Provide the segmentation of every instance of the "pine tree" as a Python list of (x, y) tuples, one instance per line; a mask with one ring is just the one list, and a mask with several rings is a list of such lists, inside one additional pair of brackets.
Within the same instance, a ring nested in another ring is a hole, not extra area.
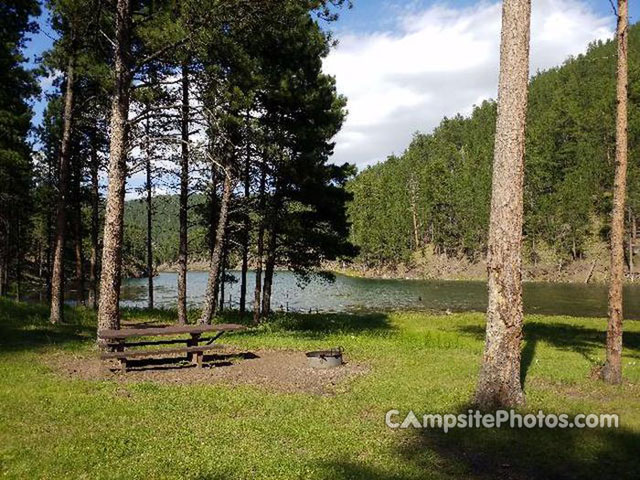
[(606, 346), (606, 363), (602, 371), (602, 377), (605, 382), (613, 384), (618, 384), (622, 382), (622, 346), (623, 306), (622, 302), (624, 273), (624, 227), (628, 148), (628, 116), (627, 112), (628, 96), (628, 61), (627, 57), (628, 43), (628, 0), (618, 0), (617, 42), (617, 56), (618, 60), (617, 81), (616, 157), (615, 164), (615, 176), (613, 196), (613, 209), (611, 219), (611, 257), (609, 295), (609, 317)]
[[(127, 173), (127, 156), (130, 144), (129, 133), (131, 124), (138, 122), (145, 118), (145, 112), (134, 119), (129, 118), (133, 81), (136, 75), (144, 71), (144, 67), (159, 59), (165, 58), (184, 41), (185, 35), (180, 26), (180, 19), (174, 19), (173, 1), (144, 3), (134, 13), (131, 0), (117, 0), (113, 14), (115, 26), (113, 42), (113, 73), (114, 89), (112, 99), (110, 122), (111, 133), (108, 172), (109, 182), (104, 226), (100, 298), (98, 316), (98, 329), (120, 328), (119, 302), (122, 266), (124, 222), (124, 202)], [(134, 26), (134, 14), (137, 19)]]
[(482, 408), (517, 406), (525, 401), (520, 381), (520, 351), (523, 321), (521, 256), (523, 212), (524, 152), (528, 85), (531, 0), (505, 0), (503, 4), (500, 73), (498, 92), (498, 109), (496, 129), (490, 228), (488, 248), (489, 302), (487, 314), (486, 341), (482, 365), (474, 401)]
[(25, 250), (19, 246), (27, 243), (28, 217), (30, 209), (33, 168), (31, 157), (31, 150), (27, 137), (29, 132), (32, 113), (27, 101), (39, 91), (34, 74), (25, 68), (23, 52), (27, 36), (37, 30), (37, 26), (29, 17), (39, 15), (39, 3), (34, 0), (20, 0), (0, 3), (0, 70), (2, 74), (0, 80), (0, 295), (8, 294), (12, 265), (18, 267)]

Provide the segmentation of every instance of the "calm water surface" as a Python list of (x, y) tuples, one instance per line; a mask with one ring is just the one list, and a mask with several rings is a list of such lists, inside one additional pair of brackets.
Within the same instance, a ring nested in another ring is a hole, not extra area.
[[(363, 279), (337, 275), (334, 284), (315, 279), (304, 288), (298, 284), (295, 275), (289, 272), (277, 272), (274, 276), (272, 299), (272, 308), (300, 312), (314, 311), (327, 312), (389, 311), (395, 310), (454, 311), (486, 311), (487, 298), (486, 283), (470, 281), (394, 280)], [(525, 312), (541, 314), (604, 317), (607, 313), (607, 286), (600, 285), (534, 283), (526, 283), (524, 289)], [(162, 273), (154, 279), (154, 292), (156, 307), (175, 308), (177, 297), (177, 279), (175, 273)], [(128, 279), (123, 283), (122, 304), (126, 306), (146, 307), (147, 303), (147, 279)], [(189, 272), (188, 277), (188, 305), (196, 308), (202, 304), (208, 276), (206, 272)], [(640, 285), (625, 286), (625, 318), (640, 319)], [(225, 285), (225, 304), (237, 308), (239, 299), (239, 281)], [(248, 299), (253, 297), (254, 277), (250, 271), (248, 290)], [(240, 272), (230, 272), (238, 281)], [(248, 302), (249, 310), (252, 302)]]

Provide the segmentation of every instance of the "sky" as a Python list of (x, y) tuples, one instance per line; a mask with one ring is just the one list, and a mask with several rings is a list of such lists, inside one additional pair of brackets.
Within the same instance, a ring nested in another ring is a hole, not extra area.
[[(324, 61), (324, 72), (335, 75), (338, 91), (348, 98), (348, 115), (342, 130), (335, 139), (336, 145), (332, 160), (336, 163), (350, 162), (362, 167), (384, 160), (389, 154), (402, 154), (416, 131), (429, 132), (446, 116), (471, 113), (472, 106), (497, 95), (501, 6), (498, 1), (446, 0), (354, 0), (354, 8), (342, 12), (339, 21), (330, 26), (339, 44)], [(611, 38), (615, 28), (615, 17), (609, 0), (532, 0), (531, 74), (563, 63), (568, 56), (583, 53), (591, 41)], [(53, 42), (46, 11), (38, 21), (42, 29), (28, 45), (26, 54), (32, 61)], [(640, 18), (640, 4), (632, 1), (630, 10), (631, 24)], [(45, 102), (43, 98), (34, 104), (36, 124), (40, 121)], [(50, 87), (52, 78), (43, 78), (42, 83), (45, 90)]]

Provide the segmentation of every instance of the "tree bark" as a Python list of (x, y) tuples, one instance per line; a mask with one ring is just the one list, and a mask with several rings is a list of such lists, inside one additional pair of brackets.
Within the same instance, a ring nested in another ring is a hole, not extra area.
[(147, 118), (145, 128), (145, 149), (146, 163), (145, 167), (146, 173), (146, 195), (147, 219), (146, 254), (148, 281), (148, 309), (154, 309), (154, 291), (153, 246), (152, 247), (153, 231), (152, 223), (153, 217), (152, 192), (152, 155), (150, 143), (150, 134), (149, 121)]
[(632, 226), (632, 212), (630, 208), (628, 210), (629, 233), (628, 236), (628, 255), (629, 273), (632, 279), (633, 277), (634, 269), (634, 265), (633, 252), (634, 244)]
[[(214, 166), (212, 174), (211, 203), (211, 210), (209, 230), (209, 256), (213, 255), (214, 250), (216, 243), (216, 236), (219, 214), (219, 207), (220, 207), (217, 195), (217, 176), (216, 169)], [(220, 282), (216, 281), (213, 297), (217, 299), (219, 298), (219, 292)], [(222, 184), (224, 188), (224, 180)]]
[(219, 277), (220, 292), (219, 311), (221, 314), (224, 310), (225, 292), (225, 280), (227, 264), (227, 253), (228, 243), (225, 238), (223, 246), (223, 252), (221, 261), (221, 265)]
[(221, 267), (221, 263), (225, 236), (229, 205), (234, 185), (234, 180), (230, 171), (228, 169), (225, 173), (223, 191), (217, 225), (215, 243), (211, 256), (208, 283), (205, 298), (205, 302), (200, 320), (200, 324), (210, 324), (216, 312), (217, 300), (215, 293), (218, 283), (218, 279)]
[[(632, 263), (634, 257), (637, 240), (637, 230), (636, 219), (635, 215), (632, 210), (631, 217), (631, 243), (632, 241), (631, 253)], [(632, 264), (632, 276), (635, 272), (635, 269)]]
[(10, 229), (9, 225), (4, 222), (0, 222), (0, 233), (2, 234), (0, 237), (0, 296), (5, 296), (8, 292), (8, 280), (9, 258), (9, 251), (10, 243), (9, 241)]
[(67, 196), (69, 188), (70, 176), (71, 139), (73, 127), (74, 104), (75, 60), (75, 54), (73, 51), (68, 61), (63, 117), (63, 128), (60, 153), (59, 168), (59, 179), (57, 200), (56, 229), (53, 252), (53, 263), (51, 275), (51, 300), (50, 319), (51, 323), (58, 323), (63, 321), (64, 291), (64, 249), (66, 229), (66, 212)]
[[(52, 259), (53, 258), (54, 238), (54, 210), (49, 203), (46, 207), (47, 222), (46, 227), (47, 244), (46, 251), (46, 299), (50, 304), (51, 298)], [(54, 182), (54, 178), (55, 162), (49, 158), (47, 167), (48, 173), (47, 180), (47, 184), (50, 188)]]
[(521, 257), (523, 213), (523, 188), (526, 115), (528, 91), (530, 22), (531, 0), (505, 0), (503, 4), (500, 71), (492, 187), (492, 196), (488, 250), (488, 286), (489, 298), (487, 314), (486, 339), (482, 365), (475, 395), (475, 403), (482, 409), (517, 406), (525, 402), (520, 380), (520, 369), (523, 314)]
[(16, 217), (16, 250), (15, 254), (16, 274), (16, 293), (15, 298), (18, 303), (21, 299), (21, 294), (22, 272), (22, 249), (20, 239), (21, 241), (21, 233), (20, 212)]
[[(0, 237), (0, 298), (6, 294), (5, 277), (5, 273), (7, 265), (7, 256), (5, 250), (5, 243), (4, 238), (5, 231), (2, 231)], [(0, 222), (0, 228), (4, 228), (3, 227)]]
[(240, 315), (243, 316), (245, 312), (246, 308), (247, 278), (249, 250), (250, 228), (249, 206), (250, 188), (250, 159), (249, 148), (247, 148), (247, 155), (244, 176), (244, 189), (245, 211), (243, 217), (242, 255), (241, 275), (240, 296), (240, 303), (239, 307)]
[(277, 236), (275, 228), (273, 224), (270, 234), (265, 263), (264, 286), (263, 285), (262, 302), (261, 317), (264, 318), (268, 316), (271, 312), (271, 297), (274, 271), (275, 267), (277, 240)]
[(608, 301), (609, 307), (609, 316), (606, 345), (606, 361), (602, 371), (602, 379), (607, 383), (619, 385), (622, 381), (622, 348), (623, 314), (624, 245), (624, 219), (626, 187), (628, 144), (627, 132), (628, 124), (627, 110), (628, 88), (628, 69), (627, 56), (628, 34), (628, 0), (618, 0), (617, 42), (618, 63), (617, 74), (617, 107), (616, 130), (616, 149), (611, 236), (610, 280)]
[(96, 144), (96, 140), (97, 133), (94, 129), (91, 133), (91, 186), (91, 247), (89, 271), (90, 286), (89, 297), (89, 306), (93, 309), (97, 309), (98, 289), (97, 273), (98, 265), (99, 237), (99, 205), (100, 201), (99, 192), (99, 159)]
[(109, 181), (103, 240), (102, 267), (100, 286), (100, 298), (98, 316), (98, 329), (120, 329), (119, 303), (121, 279), (124, 202), (127, 168), (128, 126), (128, 118), (130, 98), (131, 73), (129, 68), (130, 52), (130, 33), (131, 25), (130, 0), (117, 0), (115, 61), (115, 90), (112, 102), (111, 119), (111, 134), (108, 177)]
[(262, 288), (262, 277), (264, 246), (265, 221), (264, 217), (266, 200), (265, 196), (266, 182), (266, 162), (263, 160), (261, 171), (259, 189), (259, 209), (261, 217), (258, 229), (257, 240), (256, 266), (253, 308), (253, 320), (254, 324), (259, 323), (260, 319), (261, 296)]
[(77, 159), (74, 170), (74, 195), (75, 199), (74, 212), (75, 217), (73, 222), (74, 234), (75, 270), (77, 286), (77, 299), (80, 304), (86, 304), (85, 289), (84, 255), (83, 246), (83, 233), (82, 210), (81, 185), (82, 179), (82, 168), (80, 164), (80, 159)]
[(182, 100), (181, 123), (181, 158), (180, 191), (179, 230), (178, 286), (178, 320), (180, 324), (187, 324), (187, 306), (186, 302), (188, 249), (188, 209), (189, 165), (189, 73), (188, 66), (185, 61), (182, 66)]

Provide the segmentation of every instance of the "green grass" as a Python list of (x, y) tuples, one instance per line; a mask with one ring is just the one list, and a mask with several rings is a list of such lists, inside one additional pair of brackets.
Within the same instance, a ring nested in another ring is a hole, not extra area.
[[(332, 397), (278, 393), (251, 386), (200, 385), (181, 386), (146, 382), (122, 384), (114, 381), (86, 381), (63, 378), (46, 366), (47, 357), (54, 354), (94, 354), (95, 314), (85, 309), (67, 310), (67, 325), (54, 327), (48, 325), (46, 307), (14, 303), (0, 298), (0, 473), (9, 478), (191, 478), (195, 479), (280, 478), (416, 479), (431, 478), (637, 478), (640, 464), (640, 322), (625, 323), (624, 385), (613, 387), (590, 378), (591, 369), (603, 361), (605, 320), (533, 316), (527, 317), (523, 350), (523, 372), (528, 404), (522, 411), (568, 413), (620, 413), (620, 429), (590, 430), (456, 430), (447, 434), (433, 431), (391, 430), (384, 426), (384, 413), (390, 409), (423, 413), (466, 411), (473, 391), (483, 345), (483, 314), (440, 316), (407, 313), (359, 315), (283, 315), (256, 329), (227, 337), (225, 342), (251, 349), (266, 348), (308, 349), (342, 344), (349, 358), (369, 365), (369, 373), (351, 381)], [(125, 320), (166, 322), (174, 319), (170, 312), (125, 311)]]

